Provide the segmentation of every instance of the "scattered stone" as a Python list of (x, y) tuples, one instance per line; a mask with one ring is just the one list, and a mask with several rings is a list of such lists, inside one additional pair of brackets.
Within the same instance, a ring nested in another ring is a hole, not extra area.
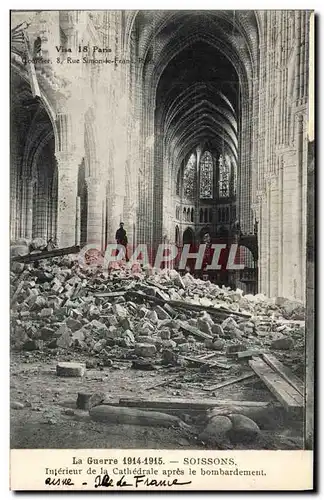
[[(53, 310), (52, 308), (43, 308), (40, 313), (40, 317), (48, 317), (52, 316), (54, 311)], [(44, 303), (41, 298), (42, 297), (37, 297), (36, 300), (35, 305), (39, 305), (36, 303), (42, 302)]]
[(131, 361), (133, 362), (131, 367), (132, 369), (148, 371), (152, 371), (157, 369), (150, 361), (139, 359)]
[(46, 326), (42, 328), (41, 327), (40, 334), (40, 338), (44, 340), (48, 340), (52, 338), (54, 334), (55, 330), (52, 328)]
[(171, 338), (171, 334), (170, 329), (166, 328), (163, 328), (165, 329), (159, 331), (159, 335), (161, 338), (161, 339), (165, 340), (169, 340)]
[(229, 437), (232, 443), (238, 444), (241, 443), (253, 442), (257, 438), (260, 433), (259, 427), (253, 420), (249, 418), (244, 415), (238, 414), (229, 414), (228, 417), (233, 425), (232, 429), (229, 432)]
[(78, 320), (75, 319), (71, 317), (69, 317), (66, 322), (67, 327), (73, 332), (75, 332), (81, 329), (82, 327), (82, 323)]
[(158, 316), (155, 310), (152, 310), (148, 312), (146, 316), (146, 320), (147, 318), (151, 323), (156, 325), (158, 322)]
[(156, 312), (158, 319), (163, 320), (167, 319), (171, 319), (170, 315), (168, 314), (164, 308), (158, 305), (158, 306), (155, 307), (154, 311)]
[(156, 346), (153, 344), (136, 343), (135, 346), (135, 354), (139, 357), (151, 357), (155, 355), (157, 351)]
[(85, 373), (86, 369), (85, 365), (79, 363), (67, 362), (61, 362), (63, 363), (58, 363), (56, 367), (56, 372), (57, 376), (66, 377), (83, 377)]
[(71, 330), (67, 329), (57, 340), (56, 342), (58, 347), (60, 347), (64, 349), (68, 349), (72, 344), (73, 343), (72, 334)]
[(282, 337), (272, 341), (271, 346), (272, 349), (281, 350), (291, 350), (294, 344), (293, 340), (289, 337)]
[(176, 353), (175, 353), (170, 349), (163, 349), (162, 354), (162, 363), (166, 365), (171, 364), (172, 364), (176, 365), (178, 361), (178, 357)]
[(123, 319), (127, 317), (127, 310), (121, 305), (117, 303), (112, 306), (112, 309), (114, 313), (118, 318), (119, 320)]
[(213, 444), (214, 443), (220, 443), (228, 441), (228, 434), (231, 430), (233, 426), (232, 421), (226, 416), (219, 415), (221, 416), (215, 416), (210, 419), (205, 429), (201, 432), (199, 436), (199, 440), (204, 442)]
[(39, 350), (43, 348), (44, 344), (42, 340), (34, 339), (33, 340), (29, 340), (24, 343), (22, 348), (24, 349), (22, 350), (28, 351)]

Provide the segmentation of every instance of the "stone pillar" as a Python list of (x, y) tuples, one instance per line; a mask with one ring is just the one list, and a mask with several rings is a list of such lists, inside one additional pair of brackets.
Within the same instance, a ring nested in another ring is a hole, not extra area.
[(57, 152), (56, 156), (58, 163), (58, 207), (57, 230), (57, 236), (58, 244), (61, 248), (75, 245), (76, 217), (77, 180), (79, 158), (77, 158), (75, 154), (67, 152)]
[(96, 244), (98, 249), (101, 249), (102, 243), (102, 211), (103, 189), (103, 184), (102, 180), (98, 177), (86, 177), (88, 207), (87, 224), (87, 243)]
[(26, 182), (26, 217), (25, 234), (26, 238), (31, 239), (32, 239), (33, 214), (33, 186), (32, 179), (27, 179)]
[(76, 203), (76, 226), (75, 241), (76, 245), (80, 245), (81, 233), (81, 203), (80, 196), (77, 196)]

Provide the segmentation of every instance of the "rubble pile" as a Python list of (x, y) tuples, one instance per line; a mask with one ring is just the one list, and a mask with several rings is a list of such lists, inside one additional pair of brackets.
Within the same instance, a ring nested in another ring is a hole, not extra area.
[(304, 347), (304, 308), (301, 303), (282, 298), (270, 299), (262, 295), (244, 295), (241, 290), (234, 290), (195, 278), (188, 273), (182, 276), (175, 270), (164, 269), (158, 271), (148, 266), (142, 267), (137, 264), (120, 263), (106, 271), (99, 267), (81, 266), (76, 255), (41, 260), (31, 264), (13, 263), (11, 269), (11, 344), (13, 349), (30, 351), (35, 350), (47, 350), (55, 353), (64, 350), (96, 356), (104, 366), (109, 366), (112, 359), (125, 359), (134, 360), (134, 367), (149, 368), (151, 361), (165, 365), (190, 366), (190, 356), (202, 355), (209, 352), (222, 353), (230, 358), (233, 353), (250, 349), (272, 350), (285, 356), (285, 363), (296, 369), (303, 370)]

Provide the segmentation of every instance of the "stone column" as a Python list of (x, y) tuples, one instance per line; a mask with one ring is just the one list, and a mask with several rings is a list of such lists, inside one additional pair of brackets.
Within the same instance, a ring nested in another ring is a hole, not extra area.
[(57, 231), (58, 246), (62, 248), (75, 245), (76, 217), (77, 182), (78, 166), (79, 160), (74, 153), (67, 152), (57, 152), (56, 156), (58, 163), (58, 208)]
[(103, 189), (103, 184), (102, 180), (98, 177), (87, 177), (86, 180), (88, 199), (87, 230), (87, 243), (96, 244), (98, 249), (101, 249), (102, 243), (102, 211)]
[(26, 238), (31, 239), (32, 239), (32, 235), (33, 215), (33, 186), (32, 179), (27, 179), (26, 182), (26, 215), (25, 234)]

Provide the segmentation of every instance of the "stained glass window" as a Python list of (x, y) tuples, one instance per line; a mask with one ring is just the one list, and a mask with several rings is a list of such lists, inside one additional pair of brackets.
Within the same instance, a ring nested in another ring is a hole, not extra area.
[(210, 152), (206, 151), (201, 159), (200, 166), (200, 198), (205, 199), (209, 199), (213, 198), (213, 161), (212, 156)]
[(231, 166), (230, 161), (228, 157), (225, 158), (221, 155), (219, 159), (219, 196), (222, 197), (226, 197), (230, 196), (230, 172)]
[(183, 189), (184, 195), (185, 197), (190, 199), (194, 198), (194, 194), (195, 190), (194, 188), (195, 184), (196, 159), (196, 158), (194, 154), (193, 153), (190, 157), (188, 162), (184, 170)]

